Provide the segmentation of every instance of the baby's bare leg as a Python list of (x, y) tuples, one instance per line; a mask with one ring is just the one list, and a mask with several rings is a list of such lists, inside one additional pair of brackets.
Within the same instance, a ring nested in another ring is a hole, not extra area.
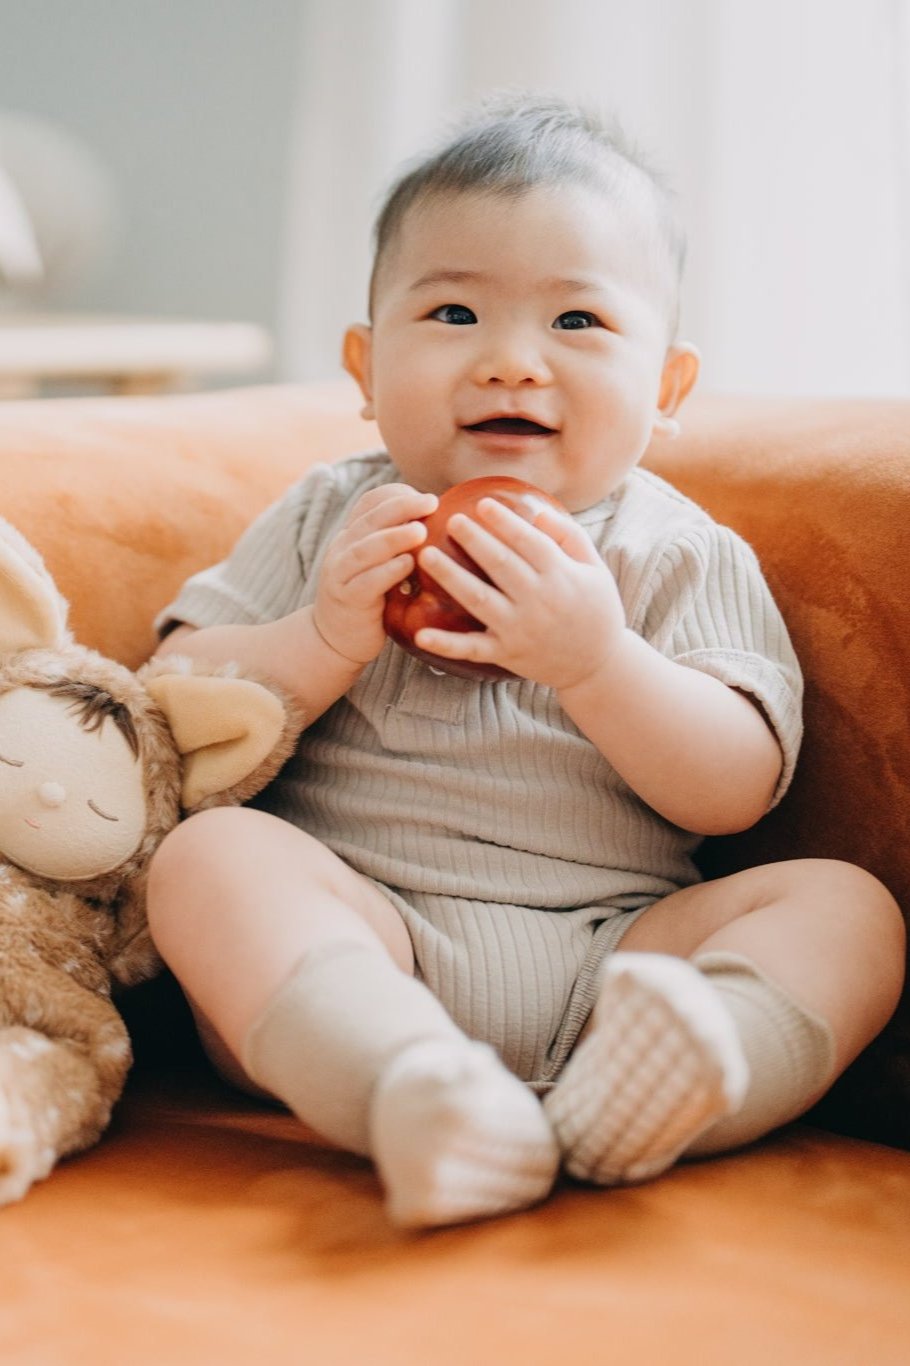
[(412, 975), (414, 962), (409, 935), (397, 911), (375, 886), (357, 874), (321, 844), (284, 821), (247, 808), (219, 808), (199, 814), (180, 824), (165, 840), (152, 863), (149, 887), (149, 921), (156, 945), (194, 1003), (239, 1061), (248, 1031), (274, 993), (308, 951), (341, 938), (383, 951), (403, 974)]
[(895, 899), (877, 879), (855, 866), (837, 861), (806, 859), (766, 865), (679, 891), (649, 908), (622, 939), (622, 951), (662, 952), (684, 958), (722, 951), (744, 956), (800, 1003), (827, 1022), (835, 1040), (834, 1076), (838, 1075), (881, 1030), (894, 1012), (903, 984), (905, 960), (905, 927)]
[[(770, 865), (681, 891), (654, 905), (631, 926), (617, 955), (606, 965), (600, 997), (584, 1036), (547, 1103), (572, 1171), (605, 1184), (656, 1174), (681, 1154), (719, 1152), (751, 1140), (806, 1110), (886, 1023), (898, 1000), (904, 971), (904, 929), (898, 908), (884, 886), (858, 868), (832, 861), (808, 860)], [(633, 1058), (629, 1036), (644, 1041)]]
[(285, 822), (249, 809), (220, 809), (191, 818), (166, 839), (152, 864), (148, 914), (155, 942), (203, 1017), (254, 1081), (287, 1103), (307, 1124), (345, 1148), (374, 1157), (387, 1190), (392, 1217), (404, 1224), (432, 1224), (474, 1218), (529, 1204), (547, 1193), (559, 1161), (556, 1145), (538, 1101), (488, 1050), (467, 1040), (424, 985), (414, 980), (411, 942), (398, 912), (383, 894), (315, 840)]

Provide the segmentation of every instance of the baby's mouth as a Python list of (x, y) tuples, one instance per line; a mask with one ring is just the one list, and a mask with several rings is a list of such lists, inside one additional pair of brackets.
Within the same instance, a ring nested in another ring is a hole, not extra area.
[(532, 420), (520, 417), (497, 417), (473, 424), (467, 425), (467, 430), (471, 431), (507, 435), (523, 436), (548, 435), (553, 434), (553, 429)]

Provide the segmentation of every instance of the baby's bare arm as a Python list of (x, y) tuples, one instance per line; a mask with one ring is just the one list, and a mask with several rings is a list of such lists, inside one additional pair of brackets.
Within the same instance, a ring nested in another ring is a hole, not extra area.
[(176, 653), (215, 664), (236, 663), (243, 672), (273, 682), (285, 693), (297, 701), (309, 724), (320, 716), (352, 686), (364, 666), (345, 658), (326, 643), (313, 623), (313, 607), (305, 607), (275, 622), (259, 625), (226, 625), (197, 629), (184, 624), (173, 630), (159, 645), (155, 657)]
[(709, 675), (671, 661), (627, 628), (599, 670), (584, 680), (559, 692), (562, 707), (632, 788), (646, 802), (667, 819), (696, 834), (720, 834), (748, 828), (767, 810), (782, 768), (782, 754), (774, 734), (759, 708), (746, 696)]
[(421, 519), (432, 511), (438, 499), (397, 483), (369, 490), (355, 504), (345, 524), (328, 546), (322, 565), (315, 603), (274, 622), (256, 625), (231, 625), (202, 628), (178, 627), (160, 644), (157, 655), (178, 652), (216, 664), (232, 662), (254, 675), (273, 682), (299, 703), (309, 725), (344, 694), (386, 643), (382, 620), (385, 593), (414, 569), (413, 551), (426, 537)]
[(751, 826), (766, 810), (781, 772), (782, 756), (776, 738), (759, 709), (745, 696), (710, 676), (671, 661), (626, 627), (623, 606), (613, 577), (584, 532), (570, 519), (545, 509), (532, 526), (492, 499), (478, 504), (477, 519), (453, 516), (447, 529), (490, 578), (486, 583), (437, 551), (423, 549), (418, 558), (448, 592), (487, 628), (466, 634), (425, 629), (416, 636), (420, 646), (450, 658), (495, 663), (555, 689), (564, 709), (631, 787), (649, 805), (672, 822), (699, 834), (730, 832)]

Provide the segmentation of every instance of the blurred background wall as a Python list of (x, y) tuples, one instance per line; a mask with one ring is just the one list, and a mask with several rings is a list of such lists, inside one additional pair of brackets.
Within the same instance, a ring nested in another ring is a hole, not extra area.
[[(87, 232), (98, 232), (100, 252), (84, 271), (66, 272), (50, 292), (53, 305), (146, 315), (246, 319), (275, 327), (281, 265), (280, 252), (289, 171), (288, 160), (299, 64), (300, 0), (0, 0), (0, 162), (4, 151), (4, 115), (12, 119), (6, 131), (10, 157), (40, 201), (54, 197), (53, 185), (41, 184), (44, 165), (57, 181), (70, 164), (45, 128), (45, 120), (79, 140), (74, 154), (91, 152), (92, 161), (71, 187), (69, 200)], [(95, 208), (82, 202), (93, 170)], [(26, 152), (39, 166), (21, 164)]]
[(683, 330), (703, 351), (702, 387), (745, 393), (910, 393), (910, 31), (907, 0), (561, 0), (311, 0), (302, 7), (301, 74), (289, 197), (290, 228), (281, 331), (285, 361), (292, 372), (323, 374), (334, 364), (341, 318), (362, 316), (370, 220), (397, 162), (425, 146), (458, 108), (500, 85), (553, 90), (617, 113), (628, 131), (668, 174), (678, 191), (691, 245), (683, 297)]
[[(83, 237), (95, 245), (74, 279), (61, 278), (42, 302), (91, 310), (247, 320), (266, 324), (278, 340), (277, 375), (293, 379), (338, 375), (338, 346), (346, 322), (363, 316), (370, 226), (385, 187), (402, 160), (427, 147), (467, 103), (502, 85), (557, 91), (613, 111), (676, 184), (691, 237), (682, 329), (704, 351), (703, 387), (732, 393), (910, 394), (910, 0), (537, 0), (8, 0), (0, 0), (0, 162), (22, 175), (23, 119), (48, 119), (77, 141), (85, 156)], [(63, 214), (51, 203), (44, 215), (61, 234)]]

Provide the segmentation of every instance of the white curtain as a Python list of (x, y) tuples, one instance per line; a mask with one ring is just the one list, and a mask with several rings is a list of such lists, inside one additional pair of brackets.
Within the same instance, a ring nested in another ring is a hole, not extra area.
[(702, 388), (723, 392), (836, 395), (910, 395), (910, 0), (560, 0), (337, 0), (303, 0), (300, 85), (286, 240), (281, 336), (284, 373), (290, 378), (320, 378), (338, 374), (338, 348), (345, 324), (364, 317), (370, 226), (384, 189), (402, 160), (427, 148), (451, 117), (482, 94), (505, 86), (556, 91), (618, 114), (626, 129), (666, 170), (679, 193), (691, 244), (683, 304), (683, 331), (704, 353)]

